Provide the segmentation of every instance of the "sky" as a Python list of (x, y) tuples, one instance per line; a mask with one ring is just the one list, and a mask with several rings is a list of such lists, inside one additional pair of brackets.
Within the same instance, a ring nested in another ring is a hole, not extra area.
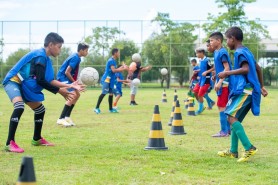
[[(218, 8), (214, 0), (139, 0), (67, 0), (0, 0), (0, 21), (35, 21), (58, 20), (150, 20), (154, 18), (158, 12), (162, 12), (169, 13), (172, 20), (206, 20), (209, 13), (216, 15), (223, 10)], [(267, 27), (270, 33), (273, 38), (278, 38), (278, 0), (257, 0), (257, 2), (246, 5), (245, 10), (246, 16), (250, 19), (260, 18)], [(22, 42), (29, 42), (25, 35), (28, 35), (28, 26), (15, 23), (5, 23), (0, 29), (0, 34), (4, 35), (4, 42), (12, 43), (16, 40)], [(73, 43), (82, 38), (76, 35), (84, 33), (77, 27), (82, 27), (82, 24), (75, 25), (70, 22), (65, 28), (60, 30), (67, 41)], [(121, 26), (126, 28), (130, 39), (141, 37), (141, 41), (146, 39), (145, 35), (150, 34), (151, 30), (144, 30), (143, 40), (140, 28), (135, 22)], [(38, 23), (32, 25), (32, 41), (41, 40), (46, 34), (36, 30), (43, 29), (49, 31), (53, 25), (49, 24), (48, 28), (44, 28), (46, 23), (42, 24)], [(126, 27), (134, 27), (133, 31), (130, 29)], [(151, 25), (143, 25), (146, 27), (151, 27)], [(72, 33), (78, 33), (73, 36)], [(15, 44), (11, 47), (17, 47)], [(6, 51), (6, 55), (10, 52)]]

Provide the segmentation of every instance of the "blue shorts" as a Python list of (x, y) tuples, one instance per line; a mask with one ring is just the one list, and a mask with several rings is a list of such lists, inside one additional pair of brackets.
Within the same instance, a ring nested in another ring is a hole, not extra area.
[(21, 84), (11, 81), (8, 81), (4, 86), (4, 88), (11, 102), (15, 97), (22, 97), (23, 99), (22, 93), (22, 89)]
[(241, 123), (251, 108), (252, 100), (252, 95), (246, 94), (247, 93), (243, 93), (239, 95), (235, 95), (230, 98), (228, 102), (225, 110), (225, 114), (226, 114), (233, 117), (237, 118)]
[(102, 82), (102, 94), (109, 94), (107, 93), (112, 94), (113, 93), (113, 89), (111, 88), (110, 87), (110, 83), (104, 82)]
[(120, 95), (121, 97), (123, 93), (122, 94), (122, 89), (116, 88), (113, 89), (113, 94), (116, 96)]

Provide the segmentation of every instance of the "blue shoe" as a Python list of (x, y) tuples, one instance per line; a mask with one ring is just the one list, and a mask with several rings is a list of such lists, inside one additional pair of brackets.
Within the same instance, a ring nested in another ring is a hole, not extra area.
[(206, 108), (207, 107), (203, 107), (203, 109), (201, 110), (196, 111), (195, 114), (198, 115), (202, 113)]
[(99, 108), (95, 108), (94, 111), (96, 114), (100, 114), (101, 112)]
[(120, 113), (116, 110), (118, 109), (111, 108), (113, 109), (109, 110), (111, 114), (112, 113)]

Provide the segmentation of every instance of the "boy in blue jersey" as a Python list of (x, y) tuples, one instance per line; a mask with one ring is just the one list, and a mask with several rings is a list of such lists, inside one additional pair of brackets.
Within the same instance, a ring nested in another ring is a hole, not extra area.
[(113, 101), (113, 90), (115, 82), (116, 76), (115, 78), (115, 73), (117, 72), (121, 72), (125, 70), (128, 70), (128, 67), (126, 65), (120, 66), (122, 67), (117, 68), (117, 62), (116, 60), (120, 57), (120, 53), (118, 49), (117, 48), (113, 48), (115, 49), (112, 49), (112, 57), (107, 61), (105, 71), (101, 79), (102, 88), (102, 92), (98, 99), (98, 101), (94, 111), (96, 114), (100, 114), (101, 112), (99, 108), (101, 103), (103, 99), (106, 94), (109, 94), (108, 99), (109, 105), (109, 109), (110, 113), (118, 113), (117, 109), (113, 109), (112, 105)]
[[(201, 48), (197, 48), (196, 51), (196, 55), (200, 60), (200, 68), (198, 74), (199, 72), (199, 81), (196, 85), (193, 90), (195, 96), (199, 104), (199, 107), (197, 111), (196, 110), (196, 115), (201, 114), (204, 110), (205, 108), (203, 104), (204, 100), (204, 96), (206, 95), (208, 90), (210, 86), (211, 77), (211, 73), (206, 73), (206, 75), (205, 76), (201, 75), (212, 68), (212, 65), (210, 61), (205, 55), (205, 49)], [(209, 105), (209, 102), (208, 103)]]
[[(79, 65), (81, 61), (81, 57), (86, 57), (88, 53), (88, 51), (89, 45), (85, 43), (79, 43), (77, 49), (77, 53), (75, 53), (68, 57), (63, 63), (60, 69), (57, 74), (57, 80), (58, 80), (63, 83), (70, 84), (77, 81), (79, 66)], [(73, 92), (73, 99), (70, 101), (66, 101), (66, 102), (63, 109), (59, 119), (58, 118), (57, 123), (58, 125), (62, 125), (66, 127), (71, 126), (75, 126), (75, 124), (70, 117), (72, 111), (74, 107), (80, 96), (80, 93), (76, 90), (72, 89), (68, 89)]]
[(45, 89), (55, 94), (60, 93), (65, 99), (70, 100), (72, 99), (72, 93), (67, 90), (67, 88), (74, 88), (81, 91), (84, 90), (83, 86), (79, 86), (78, 84), (72, 84), (70, 85), (62, 83), (54, 79), (54, 71), (52, 66), (52, 62), (49, 56), (55, 57), (59, 55), (62, 45), (64, 41), (62, 37), (56, 33), (49, 33), (44, 40), (44, 48), (32, 51), (27, 54), (19, 60), (7, 74), (3, 81), (3, 84), (6, 92), (14, 106), (14, 109), (10, 120), (8, 137), (5, 148), (6, 151), (20, 153), (24, 152), (24, 149), (20, 148), (15, 141), (15, 134), (20, 118), (24, 111), (24, 101), (34, 112), (34, 134), (31, 143), (35, 146), (53, 146), (55, 145), (49, 142), (41, 136), (41, 132), (44, 118), (45, 110), (44, 106), (41, 102), (45, 99), (42, 90)]
[(223, 38), (223, 34), (219, 32), (215, 32), (210, 35), (209, 39), (210, 41), (210, 45), (214, 51), (214, 68), (216, 75), (216, 80), (214, 88), (217, 94), (217, 104), (219, 111), (220, 123), (221, 131), (211, 136), (214, 137), (228, 137), (230, 132), (230, 128), (229, 123), (228, 123), (226, 114), (224, 112), (228, 101), (229, 91), (229, 78), (221, 79), (217, 76), (218, 73), (231, 70), (231, 64), (227, 50), (222, 46)]
[(192, 93), (195, 86), (199, 81), (199, 74), (198, 76), (200, 69), (198, 65), (197, 66), (197, 61), (196, 59), (192, 59), (191, 61), (191, 65), (193, 68), (193, 73), (191, 77), (190, 84), (190, 91), (189, 95), (190, 94)]
[(251, 108), (253, 115), (258, 116), (260, 112), (260, 106), (261, 94), (265, 97), (268, 93), (263, 84), (263, 80), (261, 70), (254, 57), (250, 50), (242, 45), (243, 37), (243, 33), (241, 29), (237, 27), (231, 27), (226, 31), (225, 35), (227, 39), (227, 45), (231, 50), (235, 50), (234, 57), (234, 69), (229, 71), (225, 71), (218, 74), (219, 79), (224, 79), (230, 76), (231, 80), (231, 91), (229, 97), (229, 101), (226, 108), (225, 112), (228, 116), (228, 120), (232, 128), (231, 133), (231, 146), (229, 150), (223, 151), (219, 151), (218, 154), (220, 156), (225, 156), (234, 158), (238, 158), (238, 141), (240, 140), (245, 150), (244, 155), (237, 162), (243, 162), (248, 161), (250, 157), (254, 155), (258, 150), (254, 145), (252, 145), (247, 136), (243, 127), (242, 122), (244, 118)]
[[(123, 84), (128, 84), (129, 86), (130, 82), (129, 80), (124, 80), (124, 77), (121, 72), (117, 72), (116, 74), (115, 72), (116, 82), (115, 80), (115, 85), (113, 91), (114, 96), (115, 94), (115, 100), (113, 104), (113, 108), (116, 109), (118, 109), (117, 104), (119, 100), (122, 96), (123, 95), (122, 90), (122, 84), (125, 83)], [(118, 66), (121, 67), (121, 66), (122, 65)]]

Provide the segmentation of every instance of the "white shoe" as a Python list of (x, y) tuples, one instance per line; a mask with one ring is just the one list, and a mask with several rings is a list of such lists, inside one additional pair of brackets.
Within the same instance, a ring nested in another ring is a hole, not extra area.
[(72, 125), (69, 123), (64, 119), (58, 119), (57, 122), (58, 125), (61, 125), (65, 127), (69, 127)]
[(65, 117), (65, 120), (72, 126), (76, 126), (76, 125), (72, 120), (70, 117)]

